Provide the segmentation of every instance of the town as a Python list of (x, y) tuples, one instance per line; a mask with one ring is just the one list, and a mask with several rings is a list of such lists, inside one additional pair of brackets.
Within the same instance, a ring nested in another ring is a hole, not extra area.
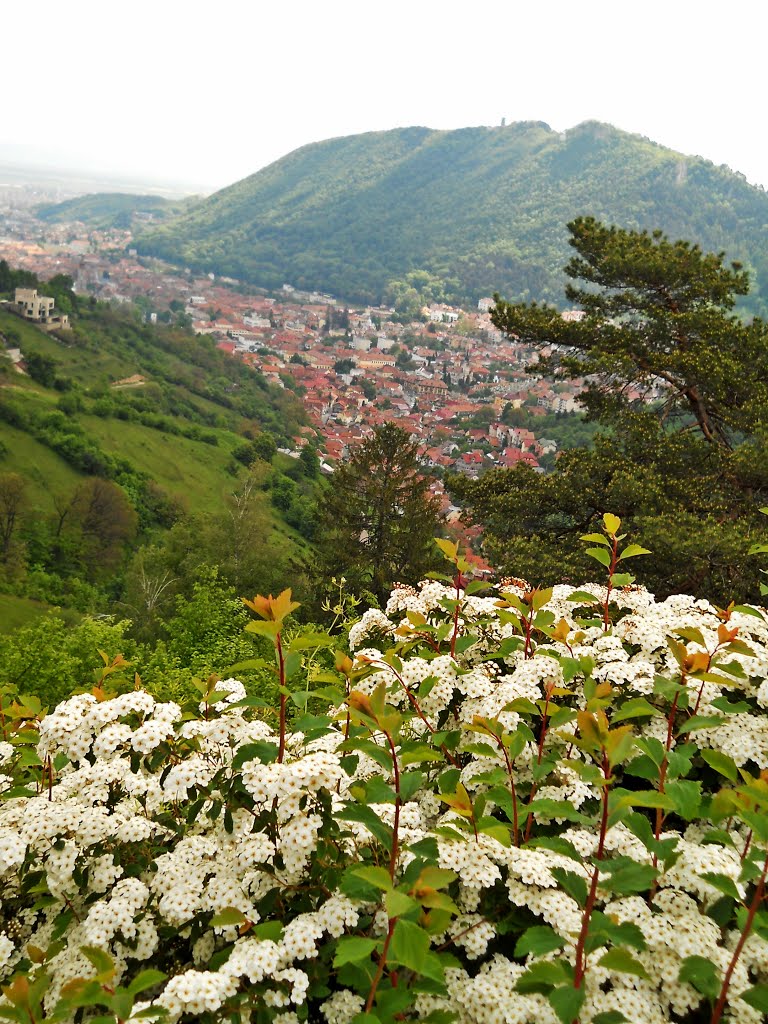
[[(522, 463), (541, 473), (551, 468), (562, 444), (563, 424), (584, 428), (579, 412), (579, 381), (558, 384), (532, 374), (529, 367), (539, 357), (534, 350), (502, 335), (490, 321), (491, 297), (482, 299), (474, 311), (438, 304), (425, 305), (413, 319), (395, 314), (393, 308), (349, 308), (332, 296), (302, 291), (286, 283), (278, 295), (268, 295), (230, 279), (196, 275), (137, 255), (130, 230), (94, 230), (81, 223), (52, 224), (36, 219), (29, 193), (0, 189), (0, 260), (36, 273), (42, 281), (63, 273), (72, 278), (76, 292), (108, 303), (134, 303), (148, 322), (176, 323), (214, 338), (218, 347), (258, 369), (270, 382), (299, 394), (313, 425), (296, 442), (294, 453), (309, 440), (316, 448), (326, 473), (377, 425), (394, 420), (417, 441), (447, 516), (453, 511), (441, 480), (447, 471), (476, 477), (492, 467), (512, 468)], [(581, 316), (576, 310), (562, 315)]]

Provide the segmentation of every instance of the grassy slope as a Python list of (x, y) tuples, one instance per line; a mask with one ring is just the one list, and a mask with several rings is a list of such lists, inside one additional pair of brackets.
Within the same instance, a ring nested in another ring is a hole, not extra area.
[(91, 416), (80, 416), (79, 421), (107, 452), (127, 458), (139, 468), (149, 473), (156, 482), (171, 494), (184, 496), (184, 503), (191, 512), (205, 512), (221, 506), (224, 496), (236, 488), (236, 479), (226, 472), (226, 467), (231, 461), (232, 448), (241, 440), (233, 433), (222, 430), (216, 431), (220, 443), (216, 447), (182, 437), (169, 435), (140, 424)]
[[(146, 473), (168, 494), (179, 497), (190, 512), (220, 511), (228, 497), (242, 482), (248, 470), (232, 459), (232, 449), (243, 440), (237, 431), (247, 421), (257, 429), (263, 424), (221, 404), (214, 397), (202, 397), (173, 380), (183, 373), (198, 386), (206, 384), (206, 368), (193, 366), (184, 357), (184, 338), (180, 336), (181, 351), (163, 352), (151, 345), (152, 334), (126, 320), (102, 319), (96, 312), (67, 345), (11, 315), (0, 311), (0, 334), (18, 335), (22, 352), (36, 351), (55, 359), (57, 372), (72, 379), (83, 396), (84, 410), (70, 416), (105, 452), (127, 458), (135, 468)], [(27, 433), (0, 421), (0, 439), (8, 451), (0, 461), (0, 472), (19, 472), (28, 479), (31, 502), (45, 515), (53, 510), (53, 495), (70, 493), (82, 477), (63, 458)], [(158, 403), (177, 403), (208, 418), (215, 414), (219, 425), (200, 424), (187, 416), (166, 414), (181, 428), (197, 427), (217, 437), (216, 446), (156, 429), (138, 422), (92, 415), (93, 398), (106, 394), (130, 406), (144, 397), (145, 388), (121, 391), (117, 397), (109, 387), (111, 381), (142, 372), (157, 390)], [(62, 393), (42, 386), (12, 370), (0, 376), (0, 398), (22, 411), (38, 416), (56, 411)], [(280, 520), (269, 504), (267, 495), (257, 494), (274, 527), (288, 543), (303, 545), (303, 540)], [(279, 421), (280, 411), (273, 402), (286, 402), (283, 395), (275, 396), (256, 387), (255, 399), (264, 404), (265, 414)], [(219, 363), (220, 353), (203, 351), (203, 358), (213, 360), (211, 375), (227, 363)]]
[(70, 610), (60, 611), (42, 602), (6, 594), (0, 594), (0, 634), (11, 633), (16, 629), (30, 624), (39, 618), (54, 610), (68, 622), (77, 620), (78, 615)]
[(502, 129), (475, 128), (449, 132), (412, 128), (335, 139), (301, 148), (254, 175), (216, 193), (183, 216), (146, 233), (138, 245), (146, 251), (270, 286), (286, 281), (355, 298), (376, 298), (390, 280), (419, 267), (438, 274), (453, 294), (473, 297), (499, 290), (511, 297), (562, 298), (561, 268), (569, 254), (565, 224), (574, 217), (587, 214), (628, 227), (661, 228), (671, 235), (696, 240), (708, 249), (723, 250), (754, 265), (757, 286), (768, 296), (768, 255), (763, 228), (768, 219), (768, 196), (738, 175), (696, 157), (687, 157), (606, 125), (587, 123), (560, 135), (541, 123), (525, 122)]
[(30, 502), (46, 514), (53, 511), (52, 495), (70, 493), (81, 479), (80, 475), (58, 455), (29, 435), (6, 424), (0, 422), (0, 438), (9, 451), (0, 462), (0, 472), (13, 472), (25, 476), (28, 482)]

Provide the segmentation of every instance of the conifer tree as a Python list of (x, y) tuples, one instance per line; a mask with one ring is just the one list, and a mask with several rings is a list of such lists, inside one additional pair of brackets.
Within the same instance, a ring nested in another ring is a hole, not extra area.
[(500, 300), (491, 314), (492, 322), (503, 331), (537, 347), (554, 346), (554, 351), (534, 368), (539, 374), (590, 379), (582, 398), (592, 419), (615, 424), (630, 407), (658, 395), (657, 410), (665, 422), (693, 422), (705, 440), (732, 447), (734, 432), (753, 433), (768, 403), (768, 330), (761, 320), (745, 323), (733, 313), (736, 297), (749, 293), (748, 274), (738, 262), (725, 264), (725, 253), (706, 253), (686, 240), (671, 242), (660, 231), (638, 232), (605, 225), (588, 216), (569, 223), (570, 243), (577, 253), (564, 268), (569, 277), (584, 283), (566, 286), (566, 297), (586, 314), (581, 320), (566, 320), (553, 306), (513, 305)]
[(737, 262), (726, 266), (724, 254), (707, 254), (687, 241), (670, 242), (661, 232), (641, 232), (608, 227), (589, 217), (568, 224), (575, 253), (565, 270), (577, 283), (567, 286), (567, 298), (584, 312), (582, 319), (565, 319), (554, 306), (513, 305), (498, 299), (491, 318), (499, 330), (539, 349), (541, 360), (531, 369), (543, 375), (587, 382), (582, 397), (589, 417), (606, 428), (591, 450), (562, 451), (552, 474), (540, 476), (527, 469), (490, 472), (478, 481), (456, 480), (452, 489), (485, 528), (485, 552), (497, 568), (535, 581), (554, 574), (576, 578), (588, 568), (576, 556), (565, 563), (561, 552), (576, 549), (575, 538), (592, 530), (605, 511), (614, 511), (653, 554), (647, 561), (645, 580), (658, 595), (693, 591), (726, 603), (737, 590), (757, 596), (757, 564), (745, 556), (751, 542), (762, 538), (766, 524), (758, 509), (768, 502), (768, 434), (764, 425), (768, 399), (768, 329), (761, 320), (743, 321), (734, 312), (736, 297), (748, 293), (748, 274)]
[(346, 577), (353, 591), (369, 590), (380, 602), (385, 600), (394, 582), (417, 583), (434, 564), (437, 550), (432, 540), (440, 530), (439, 506), (429, 492), (429, 481), (422, 473), (417, 447), (406, 432), (391, 422), (376, 429), (371, 437), (355, 449), (347, 462), (339, 466), (321, 505), (318, 530), (319, 564), (323, 574)]

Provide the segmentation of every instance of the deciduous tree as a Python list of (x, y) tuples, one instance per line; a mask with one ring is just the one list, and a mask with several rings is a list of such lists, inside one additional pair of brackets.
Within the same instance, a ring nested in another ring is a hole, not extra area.
[(7, 562), (10, 557), (15, 534), (19, 525), (21, 515), (24, 507), (26, 486), (23, 478), (18, 473), (2, 473), (0, 477), (0, 560)]

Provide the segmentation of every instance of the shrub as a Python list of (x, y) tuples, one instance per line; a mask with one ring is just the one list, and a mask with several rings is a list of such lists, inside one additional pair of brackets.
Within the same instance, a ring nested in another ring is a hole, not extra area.
[(306, 676), (317, 650), (333, 643), (325, 634), (288, 633), (291, 592), (245, 602), (256, 617), (246, 628), (271, 643), (281, 700), (270, 722), (236, 679), (201, 685), (197, 706), (184, 708), (137, 690), (104, 700), (105, 677), (95, 692), (72, 697), (44, 718), (30, 699), (6, 708), (0, 752), (7, 778), (0, 819), (5, 922), (0, 947), (5, 979), (2, 1015), (14, 1020), (77, 1019), (84, 1013), (119, 1022), (142, 1015), (177, 1019), (392, 1024), (396, 1021), (549, 1024), (763, 1021), (768, 993), (768, 914), (763, 908), (768, 870), (768, 678), (768, 626), (762, 610), (673, 596), (658, 604), (619, 564), (645, 553), (637, 544), (622, 545), (618, 519), (606, 515), (603, 531), (588, 538), (607, 575), (603, 584), (536, 589), (517, 579), (484, 594), (453, 544), (440, 543), (453, 565), (453, 577), (393, 591), (385, 611), (369, 610), (349, 633), (351, 653), (337, 651), (335, 672)]

